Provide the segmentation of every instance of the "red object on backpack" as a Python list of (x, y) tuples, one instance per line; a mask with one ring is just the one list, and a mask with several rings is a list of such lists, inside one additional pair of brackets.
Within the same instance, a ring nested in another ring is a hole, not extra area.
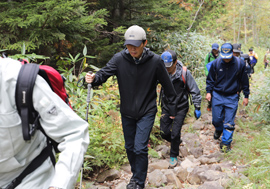
[[(66, 91), (64, 81), (65, 83), (65, 78), (62, 76), (61, 76), (59, 72), (52, 67), (51, 66), (43, 65), (39, 65), (39, 69), (40, 69), (38, 74), (44, 78), (51, 88), (62, 100), (68, 104), (71, 109), (72, 109), (71, 103), (70, 102), (68, 98), (68, 95)], [(20, 59), (22, 65), (30, 63), (25, 59)]]

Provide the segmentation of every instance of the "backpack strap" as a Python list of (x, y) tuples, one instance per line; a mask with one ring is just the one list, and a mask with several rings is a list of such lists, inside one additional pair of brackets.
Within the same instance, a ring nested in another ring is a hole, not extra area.
[(215, 65), (215, 82), (217, 79), (219, 68), (221, 64), (221, 58), (218, 58)]
[(187, 71), (187, 67), (186, 66), (182, 66), (182, 79), (185, 85), (186, 85), (186, 79)]
[(187, 89), (188, 94), (188, 98), (190, 98), (190, 100), (191, 106), (193, 104), (192, 99), (190, 94), (190, 90), (188, 86), (187, 85), (187, 67), (186, 66), (182, 66), (182, 79), (184, 83), (184, 88)]
[[(21, 67), (17, 80), (15, 98), (17, 109), (22, 121), (22, 127), (23, 137), (26, 141), (31, 139), (31, 136), (33, 136), (37, 127), (39, 117), (33, 106), (32, 95), (35, 82), (39, 69), (39, 65), (35, 64), (25, 64)], [(31, 124), (31, 129), (30, 127)]]
[[(31, 173), (36, 169), (50, 156), (50, 159), (53, 154), (52, 151), (52, 147), (47, 141), (47, 147), (45, 147), (39, 155), (31, 162), (21, 174), (17, 177), (6, 187), (3, 189), (15, 189), (22, 181), (25, 177)], [(55, 159), (53, 162), (54, 166), (55, 164)]]
[(209, 52), (208, 57), (208, 64), (210, 62), (211, 54), (211, 52)]

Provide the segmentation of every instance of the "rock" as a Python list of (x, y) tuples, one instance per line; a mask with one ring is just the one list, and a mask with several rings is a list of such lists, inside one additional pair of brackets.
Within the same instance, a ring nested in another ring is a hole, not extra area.
[(196, 158), (197, 158), (203, 155), (203, 148), (199, 147), (192, 148), (192, 146), (189, 150), (190, 154), (194, 156)]
[(127, 183), (124, 181), (122, 182), (121, 182), (118, 184), (117, 185), (115, 188), (116, 189), (126, 189), (126, 187)]
[(222, 171), (221, 167), (217, 164), (212, 164), (210, 169), (213, 170), (222, 172)]
[(191, 172), (191, 173), (187, 178), (188, 182), (193, 185), (200, 184), (201, 184), (201, 181), (198, 175), (197, 174), (193, 174), (193, 172)]
[(148, 180), (149, 184), (157, 187), (164, 185), (162, 184), (167, 184), (167, 177), (161, 172), (162, 171), (157, 169), (152, 172), (148, 174)]
[(89, 188), (86, 189), (110, 189), (110, 187), (99, 185), (95, 185), (97, 186), (92, 186)]
[(183, 158), (184, 157), (185, 157), (189, 155), (188, 149), (184, 146), (180, 146), (179, 150)]
[(184, 169), (184, 168), (180, 166), (181, 167), (176, 167), (175, 166), (174, 171), (176, 175), (179, 179), (180, 181), (185, 182), (187, 178), (188, 174), (188, 173), (187, 169)]
[(202, 114), (201, 119), (203, 121), (211, 121), (212, 119), (211, 112), (210, 114), (204, 113), (206, 114)]
[(200, 189), (224, 189), (224, 187), (222, 187), (218, 181), (208, 181), (206, 182), (197, 188)]
[(101, 173), (97, 176), (97, 182), (111, 181), (116, 179), (120, 178), (120, 172), (114, 169), (109, 169), (111, 170), (107, 170)]
[(229, 178), (224, 178), (220, 180), (221, 185), (225, 188), (229, 188), (233, 183), (233, 180)]
[(199, 178), (200, 178), (202, 182), (211, 181), (215, 181), (219, 179), (226, 178), (227, 176), (227, 174), (219, 171), (209, 170), (206, 171), (199, 174)]
[(159, 145), (154, 149), (158, 152), (161, 152), (162, 157), (164, 157), (169, 154), (170, 150), (170, 148), (166, 145)]
[(155, 162), (154, 162), (150, 164), (149, 163), (148, 170), (150, 172), (151, 172), (155, 170), (156, 169), (168, 169), (169, 165), (169, 164), (168, 160), (160, 160)]
[(204, 128), (204, 124), (200, 121), (198, 120), (193, 123), (193, 127), (191, 127), (195, 130), (203, 130)]
[(164, 173), (167, 178), (167, 182), (170, 183), (171, 183), (177, 187), (175, 188), (182, 188), (182, 185), (177, 176), (175, 175), (173, 170), (165, 170)]
[(122, 165), (120, 169), (128, 173), (131, 173), (131, 166), (128, 164), (124, 164), (126, 165)]
[(181, 162), (181, 166), (185, 169), (189, 168), (190, 167), (195, 167), (196, 165), (188, 159), (186, 158), (185, 160)]
[(197, 159), (202, 163), (200, 164), (211, 164), (216, 163), (219, 161), (215, 158), (209, 158), (206, 156), (202, 156)]

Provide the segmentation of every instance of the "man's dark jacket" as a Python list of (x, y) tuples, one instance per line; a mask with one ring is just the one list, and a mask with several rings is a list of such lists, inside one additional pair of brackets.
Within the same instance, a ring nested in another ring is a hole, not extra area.
[(243, 91), (245, 98), (248, 98), (250, 92), (249, 89), (249, 82), (244, 61), (240, 59), (240, 67), (238, 66), (237, 57), (233, 56), (232, 60), (228, 63), (224, 62), (221, 58), (219, 58), (214, 61), (213, 62), (208, 75), (206, 82), (207, 85), (206, 88), (207, 93), (211, 93), (213, 91), (226, 96), (235, 94), (239, 92), (239, 89), (243, 90)]
[(93, 82), (93, 86), (101, 85), (103, 83), (112, 75), (116, 75), (118, 80), (119, 90), (121, 99), (120, 111), (122, 115), (128, 117), (132, 118), (139, 119), (146, 114), (153, 113), (157, 112), (156, 98), (157, 96), (156, 87), (159, 81), (164, 88), (165, 95), (166, 95), (169, 101), (169, 111), (172, 117), (176, 115), (176, 93), (174, 89), (168, 74), (161, 57), (157, 55), (151, 51), (145, 48), (143, 55), (139, 63), (135, 63), (133, 58), (126, 49), (114, 55), (107, 65), (100, 70), (96, 73), (95, 78)]

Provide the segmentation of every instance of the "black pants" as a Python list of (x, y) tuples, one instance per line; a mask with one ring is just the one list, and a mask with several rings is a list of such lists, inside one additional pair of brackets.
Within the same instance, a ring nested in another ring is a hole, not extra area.
[(264, 68), (266, 69), (268, 65), (268, 62), (263, 63), (265, 64), (265, 67)]
[(179, 146), (181, 143), (181, 129), (185, 118), (188, 111), (188, 107), (187, 107), (178, 111), (176, 116), (175, 119), (170, 119), (170, 115), (169, 114), (166, 110), (162, 110), (162, 113), (160, 121), (160, 126), (161, 134), (162, 138), (168, 141), (169, 142), (171, 142), (170, 157), (177, 157), (179, 154)]
[(133, 174), (133, 179), (138, 182), (139, 185), (144, 188), (145, 181), (147, 176), (148, 162), (148, 147), (147, 147), (150, 135), (155, 119), (155, 114), (147, 114), (141, 118), (137, 120), (137, 119), (130, 118), (123, 116), (122, 117), (122, 124), (125, 142), (125, 146), (127, 155), (131, 168), (131, 170)]

